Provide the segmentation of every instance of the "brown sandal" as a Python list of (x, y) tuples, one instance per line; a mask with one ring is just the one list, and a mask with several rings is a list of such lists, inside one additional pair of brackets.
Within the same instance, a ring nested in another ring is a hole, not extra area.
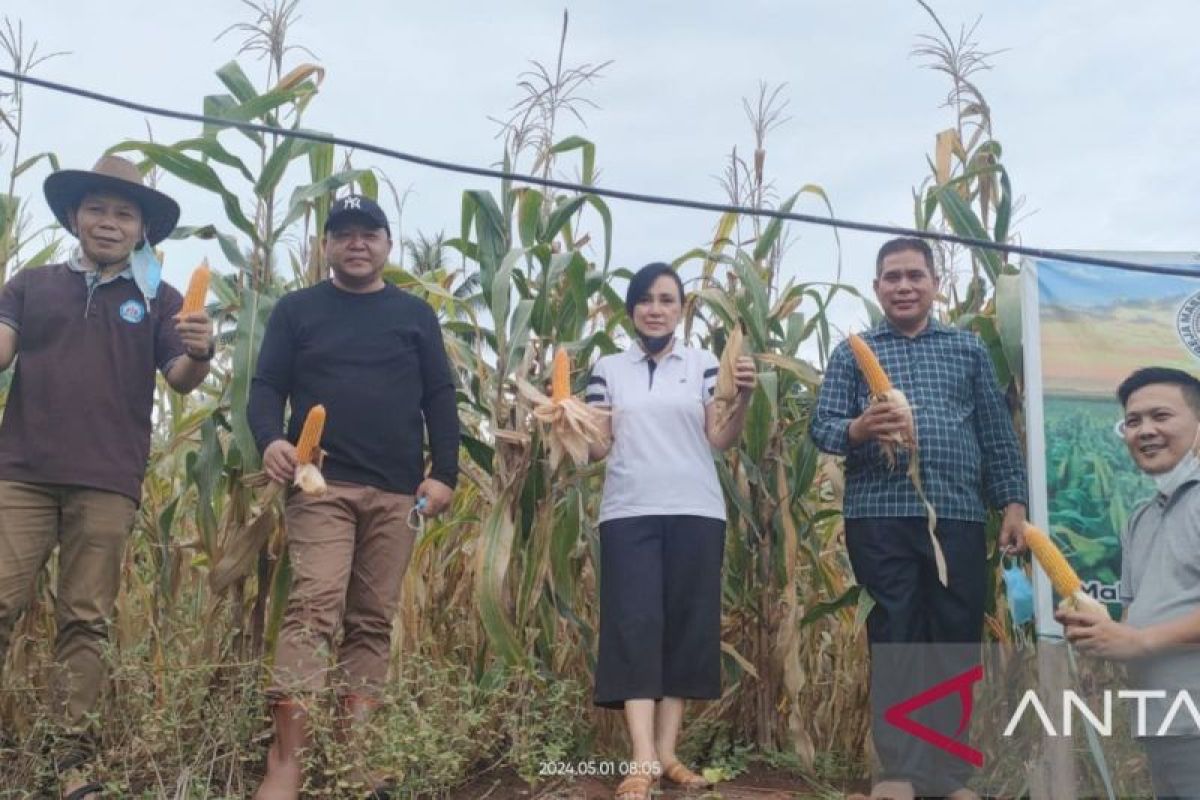
[(663, 774), (665, 778), (675, 785), (688, 789), (709, 789), (713, 784), (702, 776), (695, 773), (678, 760), (664, 766)]
[(635, 773), (627, 776), (620, 782), (614, 794), (614, 800), (650, 800), (654, 780), (653, 776), (643, 773)]

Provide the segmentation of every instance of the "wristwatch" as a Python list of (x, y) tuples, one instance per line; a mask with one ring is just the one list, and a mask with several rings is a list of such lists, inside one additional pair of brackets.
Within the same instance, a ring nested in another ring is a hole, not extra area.
[(212, 360), (215, 355), (215, 339), (210, 338), (207, 352), (202, 355), (196, 355), (189, 351), (184, 350), (188, 358), (198, 362), (207, 362)]

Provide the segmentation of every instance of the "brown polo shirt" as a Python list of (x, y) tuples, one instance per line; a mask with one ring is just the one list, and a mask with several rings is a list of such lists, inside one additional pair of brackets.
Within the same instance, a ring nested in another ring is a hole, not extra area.
[(173, 319), (183, 305), (180, 293), (164, 282), (148, 306), (135, 281), (119, 278), (89, 287), (88, 277), (62, 263), (18, 271), (0, 290), (0, 322), (18, 330), (17, 361), (0, 429), (0, 480), (80, 486), (120, 493), (139, 501), (150, 445), (156, 368), (163, 371), (185, 351)]

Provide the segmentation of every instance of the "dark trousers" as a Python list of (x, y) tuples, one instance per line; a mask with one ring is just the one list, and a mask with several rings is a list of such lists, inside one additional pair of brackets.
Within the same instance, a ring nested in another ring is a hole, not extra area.
[(707, 517), (662, 515), (615, 519), (600, 523), (601, 572), (600, 577), (600, 630), (594, 701), (599, 706), (622, 708), (626, 700), (676, 698), (711, 699), (720, 697), (720, 641), (721, 569), (724, 547), (724, 521)]
[(1145, 737), (1139, 740), (1147, 752), (1155, 795), (1158, 800), (1171, 800), (1175, 798), (1200, 798), (1200, 736)]
[[(936, 532), (947, 563), (949, 585), (944, 587), (939, 581), (925, 518), (898, 517), (845, 519), (847, 546), (856, 581), (867, 590), (875, 602), (866, 624), (872, 652), (872, 734), (885, 779), (912, 781), (919, 794), (943, 795), (968, 784), (974, 767), (883, 720), (886, 709), (969, 669), (979, 659), (978, 651), (971, 658), (972, 647), (934, 647), (938, 644), (976, 644), (981, 640), (986, 586), (986, 543), (983, 523), (940, 519)], [(956, 739), (962, 712), (956, 697), (945, 698), (913, 716), (919, 722)]]

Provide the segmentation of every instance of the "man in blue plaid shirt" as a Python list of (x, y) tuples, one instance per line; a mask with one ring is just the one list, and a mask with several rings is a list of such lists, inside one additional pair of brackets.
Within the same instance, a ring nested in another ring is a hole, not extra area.
[[(981, 641), (987, 584), (985, 524), (987, 505), (1003, 513), (999, 544), (1013, 552), (1023, 552), (1027, 496), (1026, 472), (1008, 410), (984, 344), (973, 334), (938, 322), (930, 313), (937, 286), (932, 251), (922, 239), (895, 239), (880, 248), (874, 290), (887, 319), (863, 335), (895, 387), (906, 395), (914, 415), (924, 492), (937, 513), (936, 534), (946, 560), (949, 585), (940, 584), (923, 504), (907, 474), (909, 454), (898, 451), (895, 467), (889, 467), (879, 443), (907, 428), (906, 412), (890, 402), (869, 405), (867, 386), (845, 341), (831, 355), (810, 429), (811, 440), (824, 452), (845, 456), (846, 485), (843, 512), (848, 552), (856, 578), (876, 602), (867, 622), (874, 672), (905, 672), (898, 663), (881, 669), (878, 653), (905, 651), (876, 645), (951, 643), (975, 643)], [(971, 766), (948, 756), (931, 765), (928, 746), (882, 721), (883, 710), (907, 696), (881, 697), (876, 683), (871, 694), (875, 720), (873, 735), (884, 772), (871, 797), (905, 800), (916, 793), (963, 798), (976, 797), (966, 786)], [(952, 707), (946, 722), (952, 737), (957, 727), (957, 712)], [(926, 673), (923, 688), (936, 684)]]

